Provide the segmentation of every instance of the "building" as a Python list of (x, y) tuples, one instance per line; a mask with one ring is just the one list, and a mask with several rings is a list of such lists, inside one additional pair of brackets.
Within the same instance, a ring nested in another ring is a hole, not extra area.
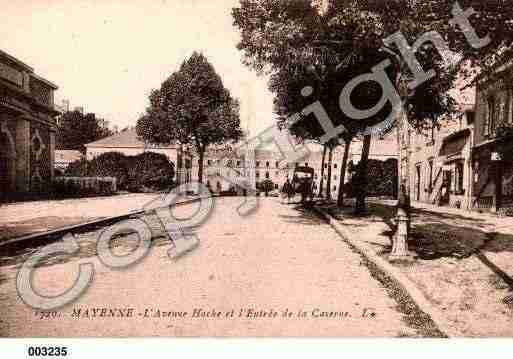
[[(212, 148), (205, 154), (204, 165), (204, 182), (215, 192), (227, 191), (238, 183), (243, 183), (247, 186), (256, 186), (256, 184), (266, 180), (272, 181), (276, 190), (281, 189), (288, 178), (292, 179), (295, 167), (300, 166), (312, 167), (315, 172), (315, 186), (318, 190), (321, 184), (322, 162), (323, 153), (317, 148), (313, 148), (309, 155), (301, 160), (293, 163), (289, 162), (277, 151), (263, 150), (254, 150), (254, 159), (248, 159), (247, 149), (234, 150), (229, 146), (222, 146), (218, 148)], [(379, 160), (398, 159), (397, 141), (390, 138), (373, 141), (369, 158)], [(344, 146), (339, 146), (333, 152), (331, 175), (331, 193), (333, 198), (337, 198), (340, 187), (341, 166), (344, 153)], [(192, 159), (187, 159), (185, 169), (178, 169), (180, 183), (186, 183), (197, 179), (199, 170), (197, 156)], [(355, 141), (351, 146), (348, 160), (356, 164), (361, 160), (361, 143)], [(324, 167), (323, 190), (327, 188), (329, 172), (328, 155), (326, 155)], [(248, 184), (246, 178), (254, 178), (254, 183)], [(346, 171), (345, 182), (347, 183), (351, 177)]]
[(71, 163), (81, 160), (84, 156), (80, 151), (74, 150), (55, 150), (55, 160), (54, 167), (56, 170), (65, 171)]
[[(297, 162), (290, 163), (283, 159), (281, 154), (275, 151), (265, 150), (255, 150), (253, 155), (243, 145), (240, 149), (235, 145), (210, 146), (204, 157), (204, 182), (215, 193), (236, 189), (241, 195), (245, 188), (255, 189), (258, 183), (268, 180), (272, 181), (276, 190), (281, 189), (288, 178), (292, 179), (295, 166), (302, 166), (312, 167), (315, 171), (315, 182), (316, 188), (320, 188), (322, 167), (322, 152), (319, 147), (312, 151), (309, 156)], [(180, 184), (192, 183), (199, 178), (199, 160), (197, 155), (191, 150), (179, 145), (157, 146), (147, 144), (138, 138), (135, 129), (130, 129), (86, 145), (86, 158), (90, 160), (104, 153), (111, 152), (119, 152), (129, 156), (133, 156), (149, 151), (166, 155), (176, 166), (176, 182)], [(391, 158), (397, 159), (397, 142), (390, 139), (373, 141), (369, 158), (383, 160)], [(331, 191), (333, 198), (338, 195), (340, 184), (340, 168), (344, 153), (344, 147), (340, 146), (333, 151), (331, 182)], [(359, 144), (355, 143), (351, 148), (348, 160), (358, 164), (361, 154)], [(326, 157), (323, 189), (328, 185), (328, 155)], [(346, 182), (350, 176), (346, 174)]]
[(128, 156), (135, 156), (147, 152), (152, 152), (165, 155), (170, 161), (177, 165), (179, 147), (176, 145), (165, 145), (157, 146), (146, 143), (139, 138), (135, 129), (128, 129), (97, 141), (85, 145), (86, 149), (86, 156), (87, 160), (91, 160), (100, 155), (109, 152), (118, 152)]
[(17, 192), (44, 191), (52, 180), (54, 175), (54, 158), (56, 123), (55, 118), (60, 113), (54, 109), (54, 91), (57, 90), (57, 86), (37, 75), (31, 67), (10, 55), (0, 50), (0, 196)]
[[(375, 160), (386, 161), (390, 159), (398, 160), (399, 155), (398, 152), (398, 146), (397, 137), (388, 135), (384, 138), (379, 138), (371, 140), (371, 145), (369, 155), (369, 159)], [(356, 164), (360, 162), (362, 154), (363, 141), (353, 141), (351, 145), (350, 154), (349, 160)]]
[(472, 209), (472, 180), (473, 176), (472, 163), (472, 156), (474, 121), (474, 104), (460, 104), (458, 114), (441, 121), (441, 128), (434, 127), (421, 133), (413, 129), (409, 130), (409, 158), (410, 196), (412, 200), (442, 206), (447, 206), (468, 209)]
[(489, 209), (495, 212), (499, 212), (503, 209), (513, 207), (513, 166), (510, 158), (501, 158), (499, 147), (505, 140), (511, 142), (512, 138), (500, 138), (498, 130), (504, 126), (513, 126), (513, 90), (510, 79), (513, 72), (513, 64), (509, 63), (496, 67), (492, 74), (477, 79), (476, 108), (473, 155), (474, 173), (474, 193), (473, 197), (475, 206), (480, 209)]
[[(246, 151), (229, 150), (220, 150), (209, 150), (205, 157), (205, 184), (210, 187), (213, 192), (227, 191), (233, 187), (238, 183), (244, 183), (251, 188), (256, 188), (258, 183), (268, 180), (273, 182), (276, 191), (282, 188), (287, 179), (292, 179), (294, 173), (294, 169), (298, 166), (312, 167), (315, 171), (315, 179), (316, 187), (320, 189), (322, 161), (322, 153), (317, 152), (313, 152), (308, 156), (297, 162), (287, 162), (279, 152), (267, 150), (254, 150), (254, 159), (247, 159), (247, 155)], [(333, 153), (332, 176), (332, 195), (336, 196), (338, 192), (340, 170), (339, 168), (343, 155), (343, 150), (338, 149)], [(192, 173), (186, 177), (194, 179), (198, 178), (198, 166), (195, 160), (190, 172)], [(325, 180), (324, 187), (325, 189), (328, 177), (328, 165), (326, 157), (324, 180)], [(247, 178), (254, 178), (254, 183), (248, 184)]]

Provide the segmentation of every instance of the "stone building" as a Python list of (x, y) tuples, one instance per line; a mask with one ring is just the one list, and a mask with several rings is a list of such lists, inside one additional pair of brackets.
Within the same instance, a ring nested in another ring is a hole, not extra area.
[(34, 69), (8, 54), (0, 50), (0, 195), (4, 196), (17, 192), (44, 191), (53, 178), (56, 123), (54, 118), (60, 113), (54, 109), (54, 92), (57, 86), (35, 74)]
[[(257, 184), (266, 180), (272, 181), (276, 190), (281, 189), (287, 178), (292, 179), (295, 166), (305, 166), (314, 168), (316, 188), (320, 188), (322, 165), (322, 153), (319, 146), (313, 146), (309, 155), (301, 161), (290, 163), (283, 159), (279, 152), (268, 150), (254, 150), (254, 156), (250, 155), (246, 148), (236, 149), (238, 146), (222, 145), (210, 147), (204, 157), (204, 183), (210, 187), (213, 192), (218, 193), (235, 188), (242, 195), (244, 187), (255, 189)], [(198, 156), (191, 150), (179, 145), (167, 145), (157, 146), (144, 143), (137, 135), (134, 129), (124, 131), (114, 135), (86, 145), (86, 158), (90, 160), (104, 153), (111, 152), (117, 152), (133, 156), (147, 151), (164, 154), (175, 164), (176, 172), (175, 181), (179, 184), (193, 183), (198, 179), (199, 171)], [(373, 141), (369, 158), (383, 160), (391, 158), (397, 158), (397, 143), (389, 139)], [(334, 199), (338, 196), (340, 177), (340, 166), (343, 160), (344, 146), (340, 146), (333, 151), (331, 182), (331, 192)], [(350, 149), (349, 160), (356, 164), (359, 160), (361, 152), (360, 143), (355, 142)], [(326, 157), (323, 189), (328, 185), (328, 155)], [(346, 172), (346, 182), (350, 175)]]
[[(295, 167), (300, 166), (312, 167), (315, 171), (315, 180), (317, 188), (320, 188), (322, 160), (322, 153), (314, 151), (300, 161), (294, 162), (287, 162), (279, 152), (268, 150), (254, 150), (254, 155), (249, 155), (246, 149), (234, 149), (230, 146), (220, 146), (210, 148), (205, 155), (204, 162), (204, 182), (215, 193), (234, 189), (242, 195), (244, 188), (256, 188), (258, 183), (268, 180), (273, 182), (275, 191), (281, 189), (288, 178), (292, 179)], [(197, 156), (190, 157), (186, 155), (182, 167), (178, 166), (178, 183), (187, 183), (197, 180), (199, 169)], [(332, 195), (336, 196), (338, 192), (340, 166), (343, 154), (343, 148), (338, 148), (333, 152), (332, 177)], [(326, 188), (328, 168), (329, 164), (325, 163), (324, 188)]]
[(422, 133), (409, 129), (409, 159), (410, 195), (412, 200), (442, 206), (447, 206), (468, 209), (472, 209), (472, 180), (473, 176), (472, 163), (472, 156), (474, 121), (474, 106), (470, 104), (459, 104), (459, 113), (447, 119), (441, 120), (441, 128), (434, 127)]
[(64, 172), (68, 168), (70, 164), (74, 162), (79, 161), (83, 158), (83, 154), (79, 151), (75, 150), (55, 150), (55, 157), (54, 168), (59, 171)]
[(498, 130), (504, 126), (511, 126), (513, 122), (513, 89), (512, 85), (513, 65), (510, 61), (510, 63), (496, 67), (492, 74), (478, 78), (477, 82), (476, 105), (476, 121), (475, 125), (473, 157), (474, 165), (474, 197), (475, 207), (482, 209), (490, 209), (495, 212), (500, 211), (505, 208), (513, 208), (513, 166), (510, 158), (502, 158), (498, 149), (503, 141), (511, 142), (513, 138), (500, 138)]
[[(288, 178), (292, 179), (295, 167), (299, 166), (312, 167), (315, 172), (315, 186), (318, 190), (321, 184), (322, 162), (322, 151), (312, 146), (310, 154), (300, 161), (292, 162), (285, 161), (279, 152), (268, 150), (254, 150), (254, 159), (247, 160), (248, 155), (246, 150), (233, 150), (228, 146), (222, 146), (217, 148), (212, 148), (205, 154), (204, 171), (204, 183), (210, 186), (213, 192), (228, 191), (234, 184), (243, 183), (253, 189), (260, 182), (267, 180), (273, 181), (275, 190), (281, 189)], [(373, 141), (369, 159), (386, 160), (391, 158), (398, 159), (397, 141), (393, 141), (389, 139)], [(337, 198), (340, 187), (341, 165), (344, 153), (344, 146), (339, 146), (333, 152), (330, 187), (332, 197)], [(179, 180), (181, 184), (196, 180), (198, 176), (198, 161), (196, 157), (186, 160), (185, 170), (178, 167)], [(351, 145), (348, 160), (356, 164), (360, 161), (361, 154), (361, 144), (356, 142)], [(328, 184), (328, 155), (324, 167), (323, 189), (326, 189)], [(350, 178), (349, 173), (345, 173), (346, 183)], [(249, 178), (254, 182), (249, 184), (245, 181)]]
[(135, 156), (147, 152), (152, 152), (165, 155), (176, 167), (178, 154), (178, 146), (174, 145), (167, 145), (157, 146), (146, 143), (139, 138), (135, 129), (128, 129), (113, 135), (85, 145), (86, 149), (86, 156), (87, 160), (91, 160), (102, 154), (110, 152), (118, 152), (128, 156)]

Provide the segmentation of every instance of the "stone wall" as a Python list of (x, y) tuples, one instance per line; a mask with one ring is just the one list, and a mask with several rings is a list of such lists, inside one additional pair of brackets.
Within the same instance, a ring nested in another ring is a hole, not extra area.
[(36, 122), (32, 122), (30, 132), (30, 144), (31, 148), (30, 155), (30, 183), (31, 191), (38, 192), (47, 190), (52, 180), (52, 171), (51, 154), (50, 131), (49, 127)]

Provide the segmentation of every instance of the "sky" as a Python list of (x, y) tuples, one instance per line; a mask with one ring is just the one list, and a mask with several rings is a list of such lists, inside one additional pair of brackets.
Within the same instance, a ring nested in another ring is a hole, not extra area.
[(225, 85), (241, 103), (241, 126), (245, 129), (249, 127), (253, 135), (273, 124), (272, 95), (267, 88), (267, 78), (258, 76), (251, 70), (241, 63), (241, 53), (235, 48), (239, 38), (238, 30), (232, 26), (231, 8), (238, 4), (238, 0), (0, 0), (2, 11), (0, 25), (0, 48), (34, 68), (36, 73), (59, 86), (55, 99), (57, 104), (68, 98), (72, 107), (81, 106), (88, 112), (93, 112), (121, 128), (135, 125), (138, 117), (146, 108), (150, 91), (160, 85), (194, 51), (202, 51), (221, 76)]

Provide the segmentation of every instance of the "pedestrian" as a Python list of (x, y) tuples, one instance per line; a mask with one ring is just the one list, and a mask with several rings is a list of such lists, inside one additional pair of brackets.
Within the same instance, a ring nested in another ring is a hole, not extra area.
[(292, 183), (289, 183), (287, 194), (288, 202), (289, 205), (292, 199), (295, 195), (295, 183), (293, 180)]
[(282, 203), (283, 203), (285, 198), (288, 198), (289, 195), (288, 194), (290, 190), (290, 182), (288, 176), (282, 188), (281, 195), (282, 199)]

